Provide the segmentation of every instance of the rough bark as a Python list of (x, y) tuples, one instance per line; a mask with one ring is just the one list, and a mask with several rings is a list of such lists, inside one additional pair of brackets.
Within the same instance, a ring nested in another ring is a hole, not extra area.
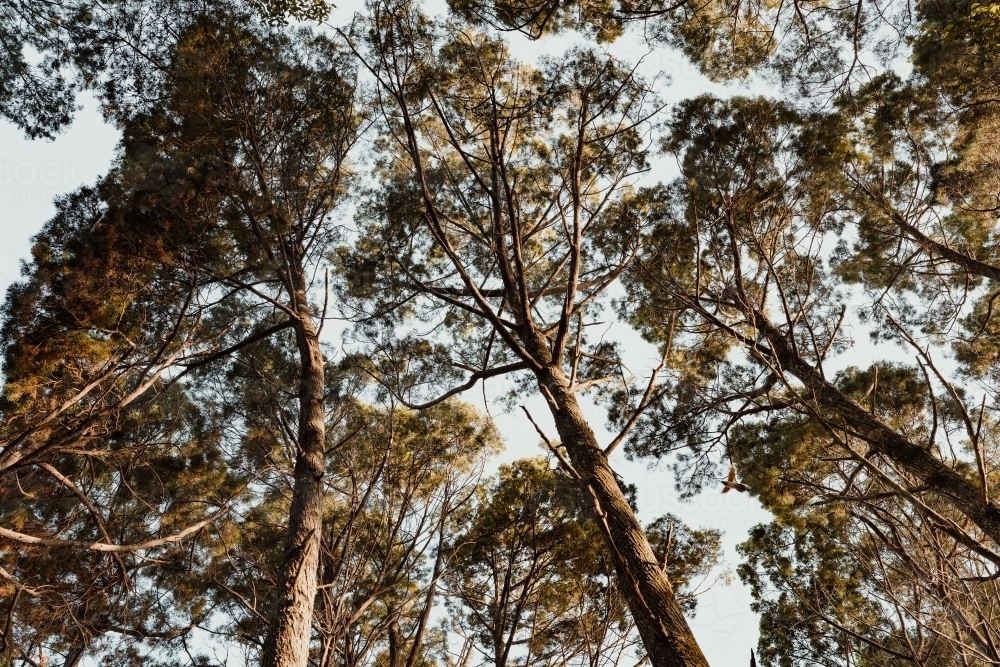
[(823, 407), (830, 410), (850, 425), (850, 429), (909, 473), (919, 478), (924, 486), (949, 502), (973, 522), (996, 543), (1000, 546), (1000, 509), (992, 502), (983, 502), (981, 490), (947, 465), (925, 448), (912, 443), (889, 427), (841, 392), (793, 349), (786, 336), (757, 311), (751, 311), (755, 327), (769, 344), (771, 353), (782, 369), (788, 372), (801, 381), (811, 396)]
[(304, 289), (297, 289), (295, 296), (296, 322), (294, 326), (298, 351), (300, 357), (298, 447), (293, 476), (294, 482), (287, 539), (281, 568), (271, 623), (265, 643), (261, 663), (263, 667), (305, 667), (308, 662), (312, 619), (317, 592), (322, 530), (323, 493), (325, 462), (325, 376), (324, 361)]
[(402, 644), (397, 621), (393, 620), (389, 625), (388, 630), (388, 667), (401, 667), (399, 663), (399, 658)]
[(708, 663), (690, 630), (670, 583), (652, 550), (644, 532), (616, 479), (608, 460), (583, 414), (565, 375), (557, 365), (550, 364), (536, 374), (541, 391), (547, 398), (561, 441), (580, 480), (583, 492), (589, 495), (598, 520), (606, 528), (602, 532), (616, 569), (616, 574), (641, 637), (652, 667), (708, 667)]
[(916, 226), (909, 223), (904, 216), (894, 212), (890, 208), (885, 207), (894, 223), (919, 246), (931, 256), (936, 255), (960, 267), (971, 274), (981, 276), (995, 282), (1000, 282), (1000, 268), (986, 262), (980, 261), (965, 253), (956, 250), (945, 244), (931, 238), (922, 232)]
[[(424, 202), (427, 227), (437, 247), (446, 254), (465, 285), (461, 288), (440, 290), (415, 281), (415, 286), (453, 307), (459, 306), (479, 315), (522, 361), (516, 364), (474, 374), (466, 384), (449, 392), (446, 397), (471, 387), (478, 380), (519, 369), (523, 364), (534, 372), (543, 395), (547, 397), (562, 442), (579, 477), (583, 492), (594, 499), (595, 513), (607, 531), (602, 531), (628, 604), (653, 667), (709, 667), (684, 618), (666, 574), (662, 570), (605, 456), (581, 411), (566, 376), (559, 365), (564, 353), (571, 318), (577, 310), (579, 289), (590, 282), (580, 283), (584, 235), (582, 183), (585, 147), (598, 142), (585, 136), (594, 117), (579, 126), (572, 184), (566, 182), (573, 196), (572, 237), (568, 239), (568, 285), (534, 292), (528, 286), (520, 205), (517, 201), (519, 186), (510, 177), (504, 143), (510, 126), (506, 116), (494, 118), (486, 156), (473, 156), (474, 161), (486, 159), (490, 176), (481, 176), (472, 165), (466, 147), (452, 136), (450, 142), (475, 176), (477, 191), (489, 197), (491, 247), (502, 288), (486, 289), (474, 279), (462, 255), (467, 251), (453, 245), (447, 214), (440, 213), (423, 165), (421, 142), (409, 105), (409, 91), (405, 89), (393, 56), (389, 74), (383, 81), (398, 105), (406, 135), (406, 150)], [(537, 295), (565, 293), (563, 311), (551, 342), (533, 319)], [(628, 265), (629, 259), (594, 286), (588, 300), (594, 297)], [(435, 100), (434, 107), (447, 129), (452, 124)], [(505, 656), (501, 642), (494, 636), (495, 656)], [(499, 313), (509, 311), (515, 325), (511, 328)], [(453, 297), (469, 295), (475, 305), (456, 301)], [(499, 311), (486, 299), (503, 297)], [(561, 209), (565, 205), (556, 196), (552, 203)], [(496, 103), (495, 96), (484, 108)]]
[(78, 646), (71, 650), (64, 662), (63, 667), (78, 667), (83, 657), (86, 650), (86, 646)]

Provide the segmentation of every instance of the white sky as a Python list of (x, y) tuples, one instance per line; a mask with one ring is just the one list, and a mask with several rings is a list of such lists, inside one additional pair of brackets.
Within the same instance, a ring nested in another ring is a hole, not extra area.
[(72, 126), (53, 141), (28, 139), (11, 123), (0, 119), (0, 287), (5, 295), (7, 286), (20, 276), (20, 261), (30, 256), (30, 238), (54, 212), (53, 199), (82, 185), (94, 183), (97, 177), (106, 172), (110, 164), (119, 133), (104, 123), (93, 99), (81, 97), (82, 108)]
[[(20, 262), (30, 257), (30, 239), (53, 213), (52, 198), (93, 182), (108, 169), (120, 134), (102, 121), (93, 98), (83, 97), (74, 124), (54, 141), (28, 141), (16, 127), (0, 120), (0, 291), (18, 278)], [(769, 518), (756, 501), (741, 493), (720, 494), (715, 488), (686, 503), (678, 502), (670, 473), (626, 461), (619, 451), (612, 459), (620, 475), (639, 486), (640, 520), (646, 523), (670, 511), (692, 526), (723, 529), (726, 565), (734, 571), (739, 559), (734, 546), (745, 539), (748, 528)], [(731, 584), (718, 583), (701, 597), (692, 628), (712, 666), (749, 665), (748, 653), (758, 640), (758, 618), (750, 610), (751, 595), (734, 577)], [(643, 58), (639, 73), (649, 78), (661, 72), (669, 74), (671, 83), (664, 91), (665, 101), (672, 102), (712, 90), (724, 94), (723, 89), (712, 85), (681, 57), (663, 50), (650, 53), (637, 39), (625, 37), (611, 48), (618, 57), (632, 61)], [(508, 443), (503, 461), (542, 454), (537, 435), (522, 413), (501, 414), (495, 406), (491, 411)], [(543, 53), (560, 51), (570, 42), (562, 39), (533, 42), (517, 38), (513, 52), (527, 60)], [(631, 357), (639, 362), (655, 358), (655, 351), (633, 334), (624, 331)], [(556, 433), (544, 401), (538, 397), (525, 403), (536, 420), (551, 435)], [(600, 427), (606, 419), (602, 410), (590, 406), (588, 414), (600, 440), (606, 443), (612, 437)], [(503, 383), (496, 381), (486, 385), (487, 396), (491, 399), (503, 392)], [(463, 397), (483, 407), (482, 388), (477, 387)], [(669, 180), (675, 173), (652, 174), (655, 180)]]

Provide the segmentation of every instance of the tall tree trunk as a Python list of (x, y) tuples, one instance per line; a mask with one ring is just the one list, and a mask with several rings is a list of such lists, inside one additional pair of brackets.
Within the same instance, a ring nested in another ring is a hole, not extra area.
[(388, 629), (388, 667), (401, 667), (400, 662), (400, 655), (402, 647), (402, 643), (399, 630), (398, 622), (395, 619), (390, 622)]
[(653, 552), (643, 530), (616, 479), (608, 460), (583, 414), (565, 375), (556, 364), (549, 364), (536, 374), (540, 388), (546, 396), (562, 443), (576, 472), (580, 475), (583, 492), (589, 495), (599, 522), (606, 528), (602, 532), (616, 569), (617, 577), (653, 667), (708, 667), (708, 663), (696, 641), (678, 604), (671, 585)]
[(298, 352), (300, 357), (298, 450), (294, 470), (294, 483), (287, 538), (272, 617), (261, 660), (262, 667), (305, 667), (308, 661), (312, 619), (318, 586), (319, 562), (321, 546), (323, 498), (325, 463), (325, 369), (317, 332), (313, 324), (304, 287), (295, 290), (295, 308), (298, 318), (295, 328)]
[(81, 662), (87, 647), (85, 644), (72, 649), (67, 656), (63, 664), (63, 667), (77, 667)]
[(792, 347), (787, 335), (776, 327), (758, 310), (747, 308), (754, 325), (767, 341), (777, 367), (787, 371), (803, 383), (807, 391), (807, 396), (839, 416), (875, 449), (921, 480), (926, 487), (943, 498), (967, 517), (997, 544), (1000, 545), (1000, 509), (995, 502), (984, 499), (983, 490), (962, 476), (933, 454), (924, 446), (915, 444), (882, 422), (843, 393)]

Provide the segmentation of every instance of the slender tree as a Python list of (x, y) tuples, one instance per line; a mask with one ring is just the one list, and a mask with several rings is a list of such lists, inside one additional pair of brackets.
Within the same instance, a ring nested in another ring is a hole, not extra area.
[(589, 619), (575, 615), (594, 605), (597, 617), (608, 617), (611, 633), (622, 643), (602, 646), (608, 654), (620, 656), (629, 646), (633, 627), (623, 607), (615, 605), (617, 594), (612, 581), (606, 581), (607, 596), (600, 595), (600, 579), (610, 571), (602, 557), (602, 545), (596, 524), (587, 521), (586, 506), (581, 507), (578, 491), (570, 478), (552, 472), (544, 459), (527, 459), (502, 468), (497, 478), (483, 494), (465, 530), (454, 537), (453, 555), (446, 575), (448, 602), (453, 611), (454, 627), (482, 658), (482, 663), (502, 667), (513, 664), (546, 665), (552, 661), (575, 662), (584, 646), (571, 646), (571, 640)]
[(179, 49), (173, 99), (176, 113), (157, 113), (139, 120), (126, 138), (137, 169), (138, 188), (158, 178), (170, 179), (169, 167), (160, 173), (160, 155), (186, 170), (210, 156), (231, 166), (225, 196), (214, 202), (210, 219), (193, 221), (225, 247), (225, 253), (199, 265), (200, 282), (208, 286), (219, 316), (251, 329), (243, 340), (256, 340), (287, 328), (294, 336), (298, 377), (295, 384), (294, 469), (287, 542), (262, 661), (265, 665), (304, 665), (307, 659), (312, 613), (317, 588), (322, 527), (326, 409), (325, 358), (318, 339), (325, 311), (310, 293), (326, 248), (337, 236), (332, 214), (346, 186), (345, 159), (357, 133), (351, 70), (344, 56), (331, 41), (303, 33), (264, 32), (257, 36), (242, 28), (221, 26), (194, 31)]
[[(223, 368), (236, 351), (281, 332), (294, 333), (297, 374), (292, 431), (294, 470), (287, 543), (265, 658), (267, 664), (305, 664), (318, 575), (325, 466), (326, 361), (318, 339), (325, 312), (311, 291), (326, 249), (337, 234), (332, 215), (347, 185), (346, 155), (359, 129), (353, 106), (354, 87), (348, 58), (328, 39), (258, 26), (250, 15), (236, 11), (185, 27), (159, 84), (166, 97), (160, 107), (127, 118), (121, 161), (96, 192), (70, 199), (79, 251), (69, 258), (95, 258), (70, 275), (45, 268), (29, 288), (15, 288), (10, 306), (6, 396), (15, 419), (4, 425), (11, 435), (2, 452), (4, 470), (46, 465), (46, 457), (103, 450), (116, 420), (157, 397), (156, 387), (176, 385), (192, 374)], [(44, 300), (56, 301), (58, 318), (34, 317)], [(167, 292), (149, 279), (163, 273)], [(108, 289), (122, 291), (119, 302), (109, 298)], [(94, 272), (110, 262), (118, 272)]]
[[(471, 514), (454, 538), (445, 574), (447, 603), (453, 619), (449, 629), (464, 639), (464, 650), (479, 656), (478, 662), (499, 667), (515, 664), (542, 666), (571, 664), (592, 667), (618, 664), (633, 652), (641, 653), (641, 646), (607, 554), (598, 525), (570, 474), (551, 470), (545, 459), (525, 459), (504, 467), (484, 490)], [(653, 523), (649, 537), (686, 611), (695, 609), (697, 584), (718, 561), (719, 532), (690, 530), (674, 517), (666, 516)]]
[[(632, 403), (623, 403), (625, 428), (613, 441), (601, 447), (582, 411), (577, 394), (603, 383), (614, 383), (622, 367), (615, 348), (585, 335), (607, 290), (637, 256), (637, 243), (647, 222), (638, 205), (646, 194), (633, 188), (634, 179), (645, 169), (651, 117), (659, 107), (652, 90), (622, 63), (594, 51), (574, 51), (535, 70), (513, 60), (502, 42), (456, 26), (440, 30), (408, 4), (379, 3), (372, 8), (368, 42), (362, 55), (378, 84), (377, 99), (385, 135), (379, 171), (381, 183), (365, 206), (357, 245), (342, 252), (343, 271), (370, 336), (380, 347), (379, 377), (410, 405), (429, 404), (473, 386), (479, 380), (515, 372), (546, 399), (580, 488), (597, 516), (624, 595), (654, 665), (705, 665), (672, 588), (606, 458), (657, 393), (656, 372)], [(419, 341), (400, 328), (411, 315), (439, 324), (447, 343), (438, 348)], [(431, 393), (454, 377), (456, 386), (433, 399)]]
[[(374, 665), (388, 656), (398, 665), (417, 664), (435, 647), (431, 621), (447, 553), (446, 543), (460, 515), (466, 512), (487, 457), (499, 448), (498, 436), (490, 423), (461, 403), (449, 402), (421, 413), (390, 406), (381, 409), (355, 402), (339, 423), (331, 423), (318, 594), (310, 643), (310, 662), (317, 665)], [(285, 488), (292, 486), (290, 467), (274, 478), (239, 524), (225, 553), (218, 553), (206, 586), (230, 619), (213, 630), (246, 647), (253, 661), (260, 654), (268, 631), (267, 611), (283, 565), (281, 547), (290, 502)], [(281, 427), (268, 429), (258, 420), (251, 436), (261, 441), (284, 438)], [(256, 415), (266, 414), (270, 408), (258, 402), (249, 410)]]

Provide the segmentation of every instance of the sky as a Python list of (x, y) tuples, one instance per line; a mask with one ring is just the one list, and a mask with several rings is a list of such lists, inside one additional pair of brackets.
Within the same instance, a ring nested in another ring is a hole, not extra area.
[(21, 261), (30, 258), (30, 239), (54, 213), (53, 199), (83, 185), (92, 184), (108, 170), (119, 136), (117, 131), (104, 123), (92, 98), (81, 96), (81, 107), (71, 127), (53, 140), (29, 140), (10, 122), (0, 119), (0, 287), (5, 295), (8, 285), (19, 278)]
[[(28, 140), (14, 125), (0, 120), (0, 288), (5, 294), (8, 285), (19, 277), (21, 262), (30, 259), (31, 238), (54, 212), (53, 198), (93, 183), (109, 169), (120, 133), (103, 122), (94, 99), (82, 95), (81, 106), (72, 125), (54, 140)], [(715, 528), (724, 531), (724, 567), (733, 573), (730, 584), (720, 580), (699, 598), (698, 612), (690, 624), (712, 667), (749, 665), (749, 650), (757, 644), (758, 620), (750, 608), (749, 590), (740, 584), (734, 573), (739, 560), (735, 545), (746, 539), (748, 529), (769, 517), (749, 495), (737, 493), (720, 494), (721, 484), (684, 503), (678, 501), (672, 477), (664, 467), (650, 467), (649, 462), (628, 462), (620, 451), (612, 456), (613, 465), (625, 480), (638, 486), (639, 519), (645, 524), (670, 511), (692, 527)], [(625, 37), (610, 48), (616, 56), (634, 62), (641, 60), (637, 73), (650, 78), (665, 73), (670, 80), (663, 90), (664, 100), (671, 103), (706, 92), (732, 92), (707, 82), (683, 57), (665, 50), (651, 51), (637, 39)], [(522, 412), (503, 414), (493, 399), (502, 395), (507, 388), (502, 381), (490, 381), (484, 389), (479, 385), (462, 397), (487, 409), (495, 418), (508, 446), (498, 463), (543, 454), (537, 434)], [(613, 333), (626, 342), (630, 360), (635, 360), (637, 375), (655, 363), (656, 351), (623, 326)], [(571, 41), (560, 39), (532, 42), (515, 38), (513, 52), (528, 60), (564, 49)], [(556, 434), (544, 400), (539, 395), (524, 403), (548, 435)], [(585, 402), (584, 408), (603, 445), (613, 437), (602, 428), (606, 417), (601, 409)], [(669, 163), (654, 162), (654, 180), (669, 180), (675, 173)]]

